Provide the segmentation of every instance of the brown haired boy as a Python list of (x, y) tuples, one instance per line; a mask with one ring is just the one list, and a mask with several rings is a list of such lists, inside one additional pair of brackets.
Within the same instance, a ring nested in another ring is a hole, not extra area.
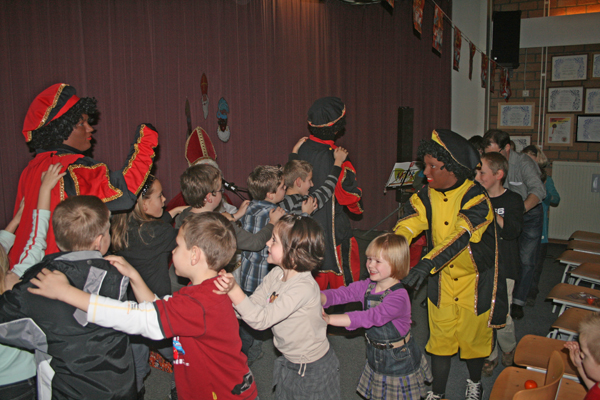
[(312, 181), (313, 171), (312, 165), (308, 161), (302, 160), (292, 159), (285, 165), (283, 170), (284, 180), (286, 187), (286, 194), (280, 206), (289, 212), (296, 214), (304, 213), (309, 216), (315, 211), (323, 207), (332, 197), (341, 172), (341, 166), (347, 157), (348, 151), (341, 147), (337, 147), (334, 152), (334, 163), (329, 174), (322, 186), (315, 190), (309, 195), (309, 190), (314, 186)]
[(192, 285), (183, 288), (172, 296), (159, 300), (147, 287), (136, 270), (121, 257), (111, 256), (106, 258), (124, 274), (129, 277), (139, 304), (135, 302), (122, 302), (96, 295), (91, 295), (71, 286), (62, 274), (43, 271), (34, 282), (39, 288), (31, 291), (47, 297), (60, 300), (87, 312), (87, 321), (133, 334), (139, 334), (156, 340), (173, 336), (175, 378), (178, 395), (181, 399), (255, 399), (257, 394), (253, 376), (246, 364), (246, 358), (241, 351), (241, 342), (237, 332), (238, 323), (230, 299), (214, 294), (214, 281), (220, 271), (229, 261), (235, 252), (236, 244), (235, 234), (229, 220), (217, 213), (192, 214), (184, 221), (176, 239), (178, 247), (173, 250), (173, 262), (177, 275), (191, 279)]
[(110, 243), (109, 224), (110, 212), (101, 200), (94, 196), (74, 196), (66, 199), (55, 208), (52, 220), (57, 244), (62, 251), (45, 257), (42, 262), (25, 271), (22, 281), (0, 297), (0, 339), (3, 343), (36, 350), (37, 358), (42, 360), (38, 367), (38, 390), (39, 398), (61, 397), (67, 399), (130, 399), (135, 397), (133, 357), (129, 345), (128, 337), (124, 333), (87, 323), (86, 313), (61, 302), (45, 299), (30, 292), (36, 275), (41, 271), (63, 273), (74, 286), (88, 293), (97, 294), (115, 299), (124, 299), (128, 281), (102, 256), (108, 249)]

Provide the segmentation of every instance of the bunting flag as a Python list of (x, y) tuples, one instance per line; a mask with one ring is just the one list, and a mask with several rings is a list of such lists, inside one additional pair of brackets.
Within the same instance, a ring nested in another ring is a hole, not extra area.
[(414, 30), (420, 34), (422, 33), (422, 23), (423, 17), (424, 1), (426, 0), (413, 0), (413, 24)]
[(473, 80), (472, 79), (473, 66), (474, 56), (476, 52), (476, 48), (475, 46), (471, 41), (469, 45), (470, 50), (469, 69), (469, 80)]
[(435, 10), (433, 24), (433, 41), (432, 46), (440, 55), (442, 51), (443, 31), (443, 17), (444, 15), (442, 9), (437, 5), (435, 5)]
[(482, 53), (481, 62), (481, 86), (482, 88), (486, 88), (487, 77), (488, 61), (488, 56)]
[(501, 73), (501, 94), (504, 98), (507, 103), (512, 94), (510, 86), (509, 74), (508, 69), (504, 68), (502, 68)]
[(456, 26), (454, 29), (454, 50), (453, 69), (457, 71), (459, 71), (459, 67), (461, 51), (462, 41), (462, 36), (460, 31)]
[(490, 93), (494, 93), (495, 89), (495, 73), (497, 65), (495, 61), (491, 60), (490, 61)]

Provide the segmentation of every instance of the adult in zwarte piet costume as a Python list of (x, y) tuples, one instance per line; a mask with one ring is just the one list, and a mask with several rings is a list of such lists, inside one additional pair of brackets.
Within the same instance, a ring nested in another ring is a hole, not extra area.
[(405, 206), (406, 216), (399, 220), (394, 229), (395, 233), (404, 236), (410, 241), (426, 230), (430, 252), (422, 258), (403, 281), (405, 285), (417, 287), (428, 277), (428, 312), (430, 336), (426, 349), (432, 356), (433, 390), (426, 399), (442, 399), (444, 395), (452, 356), (460, 350), (460, 357), (466, 360), (470, 378), (467, 382), (466, 399), (482, 399), (481, 372), (485, 357), (489, 356), (493, 348), (493, 328), (504, 326), (508, 309), (505, 279), (499, 274), (494, 210), (484, 188), (474, 180), (476, 168), (480, 165), (479, 154), (466, 139), (449, 130), (434, 130), (430, 141), (421, 142), (417, 157), (423, 161), (428, 184), (410, 198), (409, 203)]
[[(360, 261), (357, 242), (353, 236), (349, 218), (344, 209), (354, 214), (362, 214), (363, 210), (360, 202), (362, 195), (362, 191), (358, 186), (356, 178), (356, 171), (350, 161), (346, 160), (341, 166), (342, 170), (336, 186), (334, 196), (321, 208), (312, 215), (325, 231), (326, 249), (325, 256), (320, 270), (315, 279), (322, 290), (335, 288), (347, 285), (360, 279)], [(308, 128), (311, 133), (309, 139), (298, 149), (298, 158), (309, 162), (313, 167), (313, 179), (314, 186), (310, 189), (310, 193), (322, 186), (333, 166), (336, 135), (344, 129), (346, 122), (346, 108), (343, 102), (338, 97), (324, 97), (314, 102), (308, 112)]]
[[(33, 101), (29, 108), (24, 122), (23, 133), (27, 142), (36, 152), (35, 158), (27, 165), (20, 177), (15, 207), (15, 214), (23, 198), (25, 203), (21, 222), (16, 232), (15, 244), (9, 254), (11, 265), (18, 263), (18, 259), (25, 249), (32, 227), (32, 211), (36, 207), (41, 180), (41, 174), (52, 164), (61, 163), (67, 172), (52, 191), (50, 208), (52, 212), (58, 203), (68, 197), (78, 195), (93, 195), (99, 197), (111, 211), (120, 211), (132, 208), (153, 164), (154, 150), (158, 143), (158, 134), (151, 124), (142, 124), (137, 127), (133, 144), (122, 169), (118, 171), (110, 171), (106, 165), (91, 158), (86, 153), (91, 147), (91, 141), (94, 130), (91, 126), (96, 122), (98, 115), (95, 98), (78, 98), (75, 88), (67, 84), (60, 83), (51, 86), (39, 94)], [(46, 254), (59, 252), (51, 224), (47, 236)]]

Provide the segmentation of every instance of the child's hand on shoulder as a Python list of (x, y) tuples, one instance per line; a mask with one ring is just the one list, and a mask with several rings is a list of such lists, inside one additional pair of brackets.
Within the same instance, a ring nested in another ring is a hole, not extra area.
[(269, 223), (273, 224), (274, 225), (286, 214), (285, 210), (279, 207), (277, 207), (270, 210), (269, 215)]
[(334, 151), (334, 165), (341, 166), (342, 164), (346, 159), (348, 155), (348, 151), (345, 148), (341, 147), (337, 147)]
[(217, 278), (214, 282), (218, 290), (213, 290), (213, 292), (220, 295), (229, 293), (233, 288), (236, 284), (235, 279), (231, 273), (228, 273), (224, 270), (220, 270)]
[(568, 349), (569, 351), (570, 356), (571, 360), (576, 368), (581, 368), (582, 366), (582, 362), (579, 343), (575, 341), (569, 341), (564, 344), (564, 347)]
[(248, 200), (244, 200), (241, 204), (238, 210), (234, 215), (233, 213), (234, 221), (238, 221), (240, 218), (244, 216), (250, 203), (250, 201)]
[(302, 212), (306, 213), (306, 214), (310, 215), (317, 209), (318, 205), (316, 198), (309, 196), (302, 204)]
[(130, 278), (130, 279), (139, 275), (136, 269), (127, 262), (123, 257), (119, 256), (112, 255), (104, 256), (104, 259), (110, 262), (122, 275)]
[(168, 211), (172, 218), (173, 218), (182, 212), (190, 206), (186, 205), (183, 205), (185, 206), (179, 206), (172, 209)]
[(72, 287), (67, 278), (63, 273), (57, 270), (51, 271), (45, 268), (43, 268), (37, 276), (29, 281), (37, 287), (31, 287), (27, 289), (30, 293), (42, 296), (50, 299), (61, 300), (65, 293)]
[(298, 153), (298, 151), (301, 146), (304, 142), (308, 140), (308, 137), (302, 137), (294, 146), (292, 150), (292, 153)]
[(48, 170), (41, 175), (42, 185), (41, 183), (40, 191), (44, 190), (51, 191), (56, 185), (60, 179), (66, 175), (66, 169), (62, 173), (60, 172), (63, 167), (63, 165), (59, 163), (53, 164), (49, 166)]

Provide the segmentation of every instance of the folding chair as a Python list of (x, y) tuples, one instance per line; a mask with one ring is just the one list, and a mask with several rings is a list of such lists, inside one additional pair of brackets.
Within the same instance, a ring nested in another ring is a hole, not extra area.
[(553, 339), (562, 339), (565, 335), (567, 340), (572, 340), (578, 334), (579, 324), (584, 318), (593, 313), (592, 311), (576, 308), (569, 308), (564, 311), (552, 325), (553, 330), (549, 333), (547, 337)]
[(564, 348), (565, 341), (534, 335), (525, 335), (519, 342), (515, 350), (514, 359), (514, 364), (538, 372), (545, 372), (550, 358), (553, 352), (558, 352), (564, 364), (564, 370), (563, 374), (568, 378), (578, 380), (577, 369), (572, 363), (570, 359), (568, 350)]
[(587, 282), (591, 284), (591, 288), (594, 289), (596, 284), (600, 284), (600, 264), (586, 262), (580, 265), (576, 268), (570, 272), (571, 277), (574, 278), (574, 284), (579, 285), (581, 281)]
[[(566, 308), (575, 307), (596, 312), (600, 311), (600, 290), (591, 289), (585, 287), (572, 285), (564, 283), (559, 283), (551, 290), (546, 299), (550, 299), (555, 303), (554, 312), (557, 304), (561, 306), (559, 313), (560, 316)], [(596, 298), (592, 303), (588, 303), (588, 297)]]
[(579, 240), (597, 243), (600, 243), (600, 233), (591, 232), (585, 231), (575, 231), (568, 240)]
[(600, 255), (600, 243), (598, 243), (576, 240), (570, 240), (567, 245), (567, 249), (596, 255)]
[[(518, 400), (555, 400), (561, 380), (563, 376), (564, 366), (561, 355), (557, 352), (553, 351), (547, 364), (547, 369), (546, 374), (516, 367), (506, 367), (500, 374), (496, 380), (489, 398), (491, 400), (505, 400), (509, 399)], [(524, 385), (527, 380), (532, 380), (536, 382), (538, 387), (534, 389), (525, 389)]]

